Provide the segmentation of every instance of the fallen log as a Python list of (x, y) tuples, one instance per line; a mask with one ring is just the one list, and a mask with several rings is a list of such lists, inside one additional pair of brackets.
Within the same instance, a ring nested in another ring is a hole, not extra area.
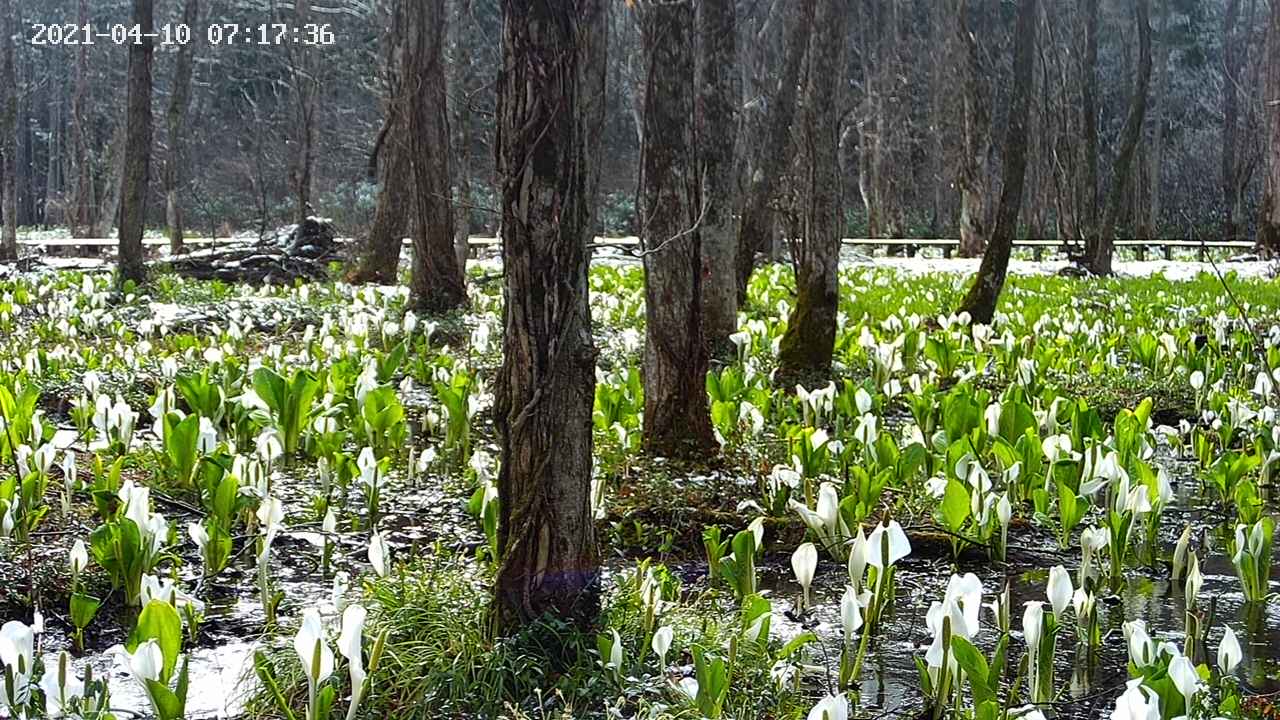
[(179, 256), (153, 261), (151, 267), (172, 272), (186, 278), (252, 284), (291, 284), (298, 280), (311, 281), (323, 279), (328, 276), (328, 262), (342, 258), (342, 246), (337, 242), (335, 230), (329, 221), (312, 217), (300, 224), (285, 226), (254, 242), (234, 242), (214, 248), (198, 250)]

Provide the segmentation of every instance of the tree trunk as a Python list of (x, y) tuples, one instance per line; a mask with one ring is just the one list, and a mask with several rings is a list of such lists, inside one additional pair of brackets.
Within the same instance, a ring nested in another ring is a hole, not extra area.
[(1121, 136), (1120, 146), (1113, 172), (1113, 177), (1104, 208), (1102, 227), (1089, 235), (1084, 262), (1086, 269), (1097, 275), (1111, 275), (1115, 232), (1130, 178), (1137, 147), (1142, 135), (1152, 68), (1151, 47), (1151, 30), (1149, 22), (1149, 0), (1134, 0), (1135, 18), (1139, 40), (1138, 68), (1132, 92), (1131, 104)]
[[(175, 66), (173, 83), (167, 117), (168, 152), (165, 165), (164, 178), (166, 198), (166, 223), (168, 227), (171, 254), (178, 254), (184, 251), (184, 230), (183, 213), (178, 196), (180, 187), (184, 137), (184, 121), (189, 101), (194, 49), (197, 43), (187, 43), (179, 46)], [(187, 0), (183, 8), (182, 23), (194, 29), (199, 19), (199, 0)]]
[(697, 146), (700, 150), (702, 194), (705, 212), (701, 221), (704, 333), (709, 350), (718, 356), (733, 352), (729, 336), (737, 330), (737, 238), (734, 211), (736, 206), (734, 168), (738, 124), (737, 113), (741, 95), (736, 48), (737, 23), (734, 0), (702, 0), (697, 7), (698, 56), (697, 69)]
[(1258, 246), (1273, 255), (1280, 253), (1280, 2), (1271, 2), (1267, 44), (1266, 71), (1266, 80), (1263, 92), (1265, 123), (1267, 129), (1264, 190), (1258, 237)]
[(132, 23), (141, 28), (141, 41), (129, 46), (127, 124), (123, 176), (121, 184), (122, 206), (119, 236), (118, 280), (122, 283), (129, 281), (141, 284), (145, 279), (145, 271), (142, 242), (145, 223), (152, 136), (152, 77), (151, 70), (153, 43), (150, 35), (153, 31), (153, 0), (132, 0)]
[(5, 78), (0, 99), (0, 202), (0, 216), (4, 220), (0, 232), (0, 261), (13, 260), (18, 256), (16, 233), (17, 223), (16, 176), (17, 166), (16, 149), (17, 115), (17, 99), (14, 57), (14, 44), (15, 24), (11, 0), (0, 0), (0, 60), (0, 76)]
[(797, 246), (797, 297), (780, 348), (780, 373), (786, 378), (806, 372), (828, 372), (831, 367), (837, 324), (839, 293), (838, 270), (841, 239), (841, 189), (839, 159), (841, 114), (835, 111), (843, 71), (845, 24), (845, 0), (819, 0), (816, 11), (805, 95), (803, 132), (808, 165), (808, 182), (803, 239)]
[(773, 216), (772, 203), (777, 181), (792, 159), (791, 127), (795, 117), (800, 72), (808, 47), (813, 24), (814, 0), (794, 0), (789, 19), (784, 62), (779, 71), (777, 88), (768, 106), (768, 113), (758, 151), (759, 156), (743, 199), (736, 252), (737, 276), (737, 298), (740, 304), (745, 298), (747, 285), (752, 273), (755, 253), (769, 247)]
[(963, 151), (958, 176), (961, 203), (959, 226), (960, 236), (959, 253), (960, 257), (976, 257), (982, 254), (987, 242), (988, 195), (987, 178), (987, 164), (991, 149), (991, 132), (987, 96), (983, 86), (984, 71), (977, 39), (968, 26), (964, 0), (955, 0), (952, 11), (957, 24), (956, 45), (958, 51), (954, 60), (961, 76), (964, 129)]
[(502, 196), (505, 293), (503, 363), (495, 389), (494, 422), (502, 446), (498, 480), (500, 568), (496, 574), (494, 620), (499, 632), (508, 632), (547, 614), (581, 625), (590, 625), (598, 614), (601, 583), (590, 496), (593, 455), (592, 419), (596, 352), (592, 338), (587, 278), (597, 201), (599, 145), (604, 117), (607, 22), (606, 0), (504, 0), (503, 59), (497, 87), (497, 166)]
[(701, 459), (718, 448), (711, 427), (705, 382), (709, 359), (703, 335), (701, 246), (697, 224), (700, 212), (698, 167), (693, 140), (694, 93), (693, 84), (693, 10), (691, 0), (665, 1), (640, 5), (644, 54), (647, 61), (639, 210), (646, 282), (646, 343), (643, 366), (644, 386), (644, 433), (646, 450), (659, 455)]
[(126, 112), (126, 117), (120, 118), (113, 131), (111, 141), (107, 151), (107, 169), (92, 226), (92, 237), (108, 238), (120, 217), (122, 199), (128, 154), (128, 118)]
[(407, 39), (398, 13), (385, 38), (384, 80), (386, 84), (384, 118), (369, 163), (369, 170), (379, 186), (373, 222), (347, 277), (350, 283), (396, 284), (403, 243), (413, 208), (413, 173), (408, 146), (407, 125), (408, 100), (402, 74), (404, 70), (404, 51)]
[[(69, 213), (68, 226), (73, 237), (83, 237), (92, 232), (93, 219), (91, 213), (93, 198), (93, 183), (87, 135), (89, 91), (88, 80), (88, 45), (80, 44), (77, 54), (74, 92), (72, 97), (71, 122), (74, 161), (76, 172), (76, 185), (73, 206)], [(78, 6), (78, 23), (81, 27), (89, 22), (87, 0), (80, 0)]]
[(387, 111), (395, 115), (389, 118), (389, 128), (384, 140), (377, 171), (379, 187), (374, 219), (355, 266), (348, 275), (348, 281), (354, 283), (396, 284), (403, 243), (412, 210), (414, 183), (403, 118), (399, 116), (400, 111), (393, 102)]
[(1223, 18), (1222, 36), (1223, 58), (1223, 117), (1221, 141), (1221, 184), (1223, 203), (1223, 218), (1222, 239), (1229, 241), (1237, 239), (1240, 217), (1240, 205), (1237, 200), (1239, 109), (1241, 50), (1238, 46), (1236, 28), (1240, 7), (1240, 0), (1227, 0)]
[(1076, 231), (1091, 239), (1098, 231), (1099, 142), (1097, 101), (1098, 73), (1099, 0), (1084, 0), (1085, 30), (1085, 46), (1083, 76), (1081, 91), (1081, 112), (1083, 124), (1084, 145), (1083, 210), (1080, 214), (1084, 221), (1078, 224)]
[[(301, 225), (312, 212), (311, 193), (312, 189), (314, 160), (315, 107), (319, 81), (316, 68), (312, 66), (312, 50), (304, 44), (290, 45), (290, 67), (295, 95), (295, 114), (293, 131), (296, 147), (290, 171), (290, 178), (295, 198), (294, 222)], [(294, 26), (301, 29), (311, 23), (311, 0), (295, 0)]]
[(444, 59), (446, 24), (444, 0), (403, 0), (401, 9), (406, 35), (404, 83), (408, 121), (410, 160), (415, 184), (413, 254), (410, 303), (417, 309), (431, 313), (440, 313), (465, 305), (467, 300), (464, 278), (454, 247), (454, 220), (451, 197), (449, 137)]
[(1005, 281), (1023, 193), (1027, 162), (1028, 132), (1038, 20), (1038, 0), (1019, 0), (1015, 31), (1014, 81), (1003, 155), (1003, 183), (993, 233), (977, 275), (959, 309), (968, 312), (975, 324), (991, 324), (997, 303)]
[(464, 272), (469, 254), (469, 239), (471, 232), (471, 215), (472, 189), (471, 185), (473, 130), (469, 97), (474, 80), (473, 59), (475, 40), (474, 23), (470, 17), (470, 0), (454, 0), (453, 22), (449, 25), (450, 35), (452, 83), (449, 97), (454, 167), (453, 178), (455, 186), (454, 226), (455, 230), (454, 245), (460, 267)]

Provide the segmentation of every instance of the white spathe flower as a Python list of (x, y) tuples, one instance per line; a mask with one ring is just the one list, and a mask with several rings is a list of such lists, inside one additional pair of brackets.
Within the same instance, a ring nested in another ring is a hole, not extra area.
[(311, 691), (314, 694), (316, 688), (332, 675), (335, 659), (332, 650), (325, 641), (324, 631), (319, 611), (315, 608), (308, 608), (304, 612), (301, 624), (293, 642), (294, 649), (298, 656)]
[(621, 639), (616, 629), (611, 628), (610, 632), (612, 636), (612, 640), (610, 648), (610, 655), (605, 667), (620, 671), (623, 663), (623, 649)]
[(1142, 677), (1128, 681), (1126, 690), (1116, 701), (1115, 708), (1111, 714), (1111, 720), (1161, 720), (1159, 705), (1159, 696), (1153, 691), (1141, 685)]
[(377, 460), (371, 447), (364, 447), (358, 455), (357, 463), (360, 473), (360, 482), (372, 489), (376, 489), (380, 483), (380, 474)]
[(1189, 382), (1194, 391), (1198, 391), (1205, 385), (1205, 376), (1203, 372), (1199, 370), (1195, 370), (1190, 375)]
[(1136, 667), (1142, 668), (1152, 665), (1156, 660), (1156, 647), (1154, 642), (1150, 637), (1146, 629), (1145, 622), (1141, 620), (1135, 620), (1124, 623), (1122, 627), (1127, 643), (1130, 658)]
[(70, 655), (64, 651), (56, 655), (48, 654), (43, 656), (44, 672), (39, 684), (45, 698), (45, 713), (50, 718), (61, 718), (67, 716), (68, 712), (73, 709), (74, 702), (84, 697), (84, 682), (72, 669)]
[(818, 556), (816, 546), (809, 541), (800, 545), (793, 553), (791, 557), (791, 565), (797, 581), (802, 587), (804, 595), (804, 605), (808, 607), (810, 587), (816, 568)]
[(352, 604), (343, 611), (342, 622), (338, 644), (338, 650), (348, 661), (352, 692), (351, 700), (348, 708), (347, 719), (352, 720), (357, 713), (363, 692), (366, 673), (363, 662), (362, 648), (363, 634), (367, 611), (362, 605)]
[(1043, 631), (1043, 601), (1032, 601), (1025, 604), (1023, 623), (1024, 638), (1029, 650), (1034, 653), (1038, 652), (1039, 644)]
[(1045, 456), (1051, 464), (1063, 460), (1067, 460), (1074, 459), (1071, 436), (1063, 434), (1058, 434), (1045, 438), (1042, 444), (1042, 449)]
[(1187, 558), (1189, 559), (1186, 580), (1184, 586), (1184, 602), (1187, 607), (1193, 607), (1196, 605), (1204, 579), (1199, 567), (1199, 563), (1197, 555), (1192, 551)]
[(172, 605), (175, 609), (182, 610), (189, 607), (197, 614), (204, 612), (204, 603), (178, 588), (173, 580), (169, 578), (162, 579), (150, 574), (146, 574), (141, 578), (140, 593), (140, 603), (144, 608), (154, 599)]
[(1073, 588), (1070, 576), (1063, 566), (1059, 565), (1050, 570), (1047, 588), (1047, 595), (1052, 608), (1055, 620), (1060, 620), (1063, 612), (1070, 606), (1073, 593)]
[(188, 524), (188, 534), (191, 539), (197, 546), (202, 554), (210, 541), (210, 536), (205, 528), (201, 523), (192, 522)]
[(848, 703), (845, 695), (841, 693), (836, 695), (828, 695), (821, 699), (809, 712), (806, 720), (848, 720)]
[(842, 596), (840, 603), (840, 609), (841, 623), (846, 643), (850, 643), (863, 624), (863, 619), (861, 611), (861, 603), (855, 586), (849, 585)]
[(380, 531), (374, 531), (371, 536), (368, 551), (368, 558), (375, 572), (381, 577), (386, 577), (388, 572), (388, 564), (390, 552), (383, 535)]
[(89, 561), (87, 547), (82, 539), (78, 539), (74, 542), (69, 554), (69, 567), (72, 575), (76, 576), (86, 568)]
[(896, 521), (891, 521), (886, 525), (878, 525), (870, 534), (867, 540), (868, 550), (868, 564), (879, 569), (892, 565), (911, 554), (911, 545), (900, 524)]
[(1170, 678), (1189, 706), (1196, 693), (1201, 689), (1201, 681), (1193, 663), (1183, 655), (1179, 654), (1170, 661), (1168, 672)]
[(133, 653), (129, 653), (121, 646), (117, 646), (117, 652), (123, 654), (134, 677), (145, 687), (146, 681), (160, 681), (164, 665), (164, 657), (160, 646), (156, 640), (149, 639), (138, 646)]
[(856, 588), (861, 588), (866, 567), (868, 563), (870, 548), (862, 527), (858, 525), (857, 530), (854, 534), (850, 547), (847, 565), (850, 581)]
[(656, 630), (651, 641), (651, 646), (653, 650), (658, 656), (660, 669), (665, 669), (665, 658), (673, 642), (674, 632), (672, 627), (664, 625)]
[(1242, 648), (1234, 631), (1229, 626), (1225, 628), (1223, 637), (1219, 645), (1217, 656), (1217, 665), (1224, 675), (1231, 675), (1243, 659)]
[[(26, 700), (30, 681), (34, 668), (34, 645), (35, 629), (19, 621), (9, 621), (0, 627), (0, 665), (12, 672), (15, 682), (14, 694), (20, 703)], [(7, 694), (3, 686), (2, 677), (0, 677), (0, 699)]]

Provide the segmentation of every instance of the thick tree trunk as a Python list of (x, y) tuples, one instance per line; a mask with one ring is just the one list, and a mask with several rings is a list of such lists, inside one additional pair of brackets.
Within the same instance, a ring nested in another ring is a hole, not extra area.
[(121, 184), (122, 208), (119, 235), (118, 273), (120, 282), (132, 281), (139, 284), (145, 280), (145, 271), (142, 242), (146, 215), (146, 203), (149, 178), (152, 135), (152, 64), (153, 42), (149, 36), (153, 31), (153, 0), (132, 0), (132, 23), (141, 28), (141, 41), (129, 46), (127, 124), (123, 176)]
[(415, 180), (413, 254), (410, 303), (416, 308), (431, 313), (440, 313), (465, 305), (467, 300), (464, 278), (454, 247), (454, 220), (451, 197), (450, 153), (445, 72), (443, 61), (447, 22), (443, 0), (403, 0), (402, 13), (407, 40), (403, 78), (405, 89), (412, 174)]
[[(168, 227), (171, 255), (184, 252), (184, 228), (183, 213), (179, 198), (184, 137), (184, 121), (189, 101), (194, 49), (197, 43), (185, 43), (178, 48), (170, 100), (166, 118), (167, 122), (168, 153), (166, 159), (164, 177), (166, 200), (166, 223)], [(193, 29), (196, 25), (199, 17), (199, 0), (187, 0), (183, 9), (182, 22)]]
[(354, 268), (348, 275), (348, 281), (354, 283), (396, 284), (403, 242), (413, 209), (414, 183), (404, 124), (397, 105), (393, 102), (387, 111), (394, 114), (388, 121), (390, 126), (384, 140), (377, 172), (379, 187), (374, 217), (368, 236), (362, 246)]
[(1097, 275), (1111, 275), (1116, 225), (1119, 220), (1133, 167), (1136, 150), (1142, 134), (1152, 70), (1151, 43), (1151, 30), (1149, 20), (1149, 0), (1134, 0), (1135, 19), (1139, 41), (1138, 69), (1133, 88), (1130, 107), (1121, 136), (1120, 145), (1104, 210), (1101, 228), (1089, 235), (1084, 262), (1086, 269)]
[(747, 285), (752, 273), (755, 253), (770, 247), (773, 218), (772, 203), (778, 179), (792, 159), (791, 127), (795, 117), (800, 72), (808, 49), (813, 22), (814, 0), (794, 0), (789, 15), (784, 62), (779, 70), (777, 88), (770, 101), (758, 152), (758, 157), (743, 200), (736, 252), (737, 276), (737, 298), (740, 304), (745, 298)]
[(14, 57), (14, 37), (15, 32), (11, 0), (0, 0), (0, 55), (0, 77), (5, 78), (0, 97), (0, 202), (0, 215), (3, 221), (0, 231), (0, 261), (16, 259), (18, 254), (16, 234), (17, 220), (16, 176), (17, 168), (16, 148), (17, 116), (17, 99)]
[(704, 333), (708, 347), (717, 357), (731, 352), (732, 346), (729, 337), (737, 328), (737, 237), (734, 211), (736, 206), (734, 166), (738, 124), (737, 113), (741, 95), (736, 48), (737, 23), (734, 0), (703, 0), (697, 7), (698, 56), (697, 69), (697, 146), (700, 150), (702, 194), (705, 212), (701, 220)]
[(959, 309), (969, 313), (974, 323), (990, 324), (1005, 281), (1023, 193), (1027, 163), (1028, 134), (1038, 20), (1038, 0), (1019, 0), (1015, 31), (1014, 67), (1015, 73), (1003, 154), (1003, 184), (993, 232), (978, 273)]
[(964, 141), (958, 179), (961, 200), (959, 226), (960, 236), (959, 253), (960, 257), (976, 257), (982, 254), (987, 242), (988, 199), (987, 164), (991, 150), (991, 131), (987, 95), (983, 87), (984, 71), (977, 39), (968, 26), (964, 0), (955, 0), (951, 8), (957, 24), (955, 65), (960, 73), (963, 103)]
[(839, 161), (841, 114), (832, 110), (837, 106), (843, 67), (846, 12), (844, 0), (819, 0), (816, 11), (804, 103), (803, 126), (808, 174), (807, 200), (804, 219), (805, 231), (797, 253), (797, 296), (780, 349), (780, 373), (786, 378), (806, 373), (830, 371), (836, 333), (839, 295), (838, 269), (841, 239), (841, 187)]
[(408, 101), (403, 80), (405, 43), (404, 25), (397, 13), (384, 38), (384, 67), (385, 97), (384, 118), (368, 166), (371, 178), (377, 182), (378, 190), (374, 220), (347, 276), (350, 283), (396, 284), (404, 237), (408, 236), (409, 220), (413, 212), (414, 184), (407, 134)]
[(599, 144), (604, 118), (607, 17), (606, 0), (504, 0), (503, 60), (497, 88), (497, 164), (502, 196), (505, 297), (504, 359), (495, 390), (494, 422), (502, 445), (498, 481), (500, 566), (496, 576), (494, 619), (499, 632), (508, 632), (547, 614), (584, 626), (593, 622), (599, 610), (600, 574), (590, 497), (593, 456), (592, 420), (596, 351), (592, 340), (587, 276), (597, 197)]
[(654, 454), (700, 459), (718, 448), (711, 427), (705, 382), (709, 359), (704, 339), (701, 295), (702, 267), (700, 240), (697, 223), (700, 214), (698, 166), (693, 139), (694, 92), (693, 85), (693, 10), (691, 0), (666, 1), (641, 4), (644, 53), (647, 60), (639, 217), (644, 219), (640, 235), (644, 250), (646, 297), (646, 344), (644, 358), (644, 435), (646, 448)]
[(1264, 88), (1264, 110), (1267, 128), (1264, 191), (1259, 227), (1258, 246), (1273, 255), (1280, 253), (1280, 2), (1272, 1), (1270, 9), (1266, 63), (1266, 80)]

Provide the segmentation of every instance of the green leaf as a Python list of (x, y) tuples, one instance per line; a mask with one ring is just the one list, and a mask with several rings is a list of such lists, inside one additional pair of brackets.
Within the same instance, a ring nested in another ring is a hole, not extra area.
[(126, 645), (129, 652), (135, 652), (139, 645), (148, 640), (156, 640), (165, 658), (160, 680), (167, 685), (172, 675), (181, 652), (182, 630), (182, 621), (175, 608), (168, 603), (160, 600), (152, 600), (143, 609)]
[(70, 599), (70, 613), (73, 624), (76, 628), (82, 630), (88, 626), (96, 615), (101, 605), (101, 601), (97, 598), (83, 593), (74, 593)]
[(817, 641), (817, 636), (811, 632), (804, 632), (794, 637), (789, 641), (778, 651), (778, 660), (786, 659), (806, 645)]
[(961, 532), (970, 513), (970, 496), (964, 485), (955, 479), (950, 479), (947, 483), (943, 499), (940, 508), (944, 521), (948, 529), (955, 533)]

